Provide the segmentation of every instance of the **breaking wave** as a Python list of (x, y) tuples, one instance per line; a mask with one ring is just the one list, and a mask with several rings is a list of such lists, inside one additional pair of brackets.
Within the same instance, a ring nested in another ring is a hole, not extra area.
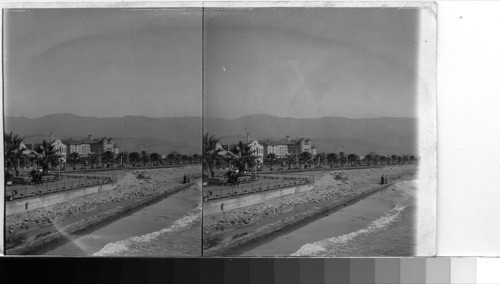
[(406, 207), (403, 201), (399, 201), (396, 206), (384, 215), (369, 224), (368, 226), (351, 233), (335, 237), (329, 238), (312, 243), (305, 244), (295, 253), (291, 254), (291, 256), (319, 256), (334, 255), (337, 247), (345, 244), (360, 236), (380, 231), (396, 221), (397, 221), (401, 213)]
[(157, 239), (166, 235), (174, 233), (190, 227), (194, 223), (201, 218), (202, 206), (201, 201), (196, 208), (191, 211), (186, 215), (175, 221), (168, 227), (162, 229), (145, 235), (137, 236), (132, 237), (105, 245), (99, 252), (94, 253), (94, 256), (113, 256), (125, 254), (136, 248), (149, 244)]

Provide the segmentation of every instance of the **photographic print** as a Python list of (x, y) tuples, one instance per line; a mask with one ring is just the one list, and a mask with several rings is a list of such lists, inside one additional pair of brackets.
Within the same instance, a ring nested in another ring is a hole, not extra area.
[(202, 53), (202, 11), (198, 8), (99, 9), (67, 8), (63, 9), (3, 9), (5, 207), (5, 254), (79, 256), (201, 256), (201, 229)]
[(203, 205), (203, 256), (312, 256), (317, 257), (398, 256), (433, 255), (435, 251), (435, 149), (435, 91), (433, 86), (435, 65), (435, 15), (429, 7), (255, 8), (204, 9), (204, 74)]

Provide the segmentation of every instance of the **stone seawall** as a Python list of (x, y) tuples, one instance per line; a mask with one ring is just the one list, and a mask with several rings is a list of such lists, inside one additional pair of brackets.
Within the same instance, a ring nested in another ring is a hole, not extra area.
[(195, 184), (196, 182), (191, 183), (166, 190), (165, 193), (156, 196), (152, 196), (141, 199), (126, 205), (113, 207), (106, 211), (90, 217), (84, 220), (81, 220), (70, 225), (61, 230), (39, 238), (34, 241), (34, 242), (17, 246), (6, 251), (7, 254), (12, 255), (30, 254), (30, 252), (34, 251), (61, 239), (69, 237), (67, 235), (87, 230), (104, 223), (113, 221), (122, 217), (126, 214), (139, 210), (162, 199), (167, 197), (172, 194)]
[(212, 200), (203, 203), (203, 213), (205, 216), (224, 212), (232, 210), (265, 202), (274, 199), (282, 197), (287, 195), (300, 193), (303, 192), (310, 191), (315, 187), (311, 184), (295, 186), (284, 188), (265, 191), (237, 196), (235, 197)]
[(107, 184), (77, 189), (74, 189), (61, 192), (38, 196), (31, 197), (17, 200), (9, 201), (6, 202), (6, 217), (13, 214), (25, 212), (40, 208), (45, 207), (51, 206), (60, 203), (65, 202), (92, 194), (104, 192), (116, 189), (117, 186), (115, 182), (114, 184)]
[(230, 255), (230, 253), (243, 247), (257, 242), (273, 236), (286, 230), (291, 229), (297, 226), (314, 220), (336, 211), (344, 207), (354, 203), (364, 198), (390, 186), (394, 184), (391, 183), (386, 185), (376, 187), (372, 189), (364, 191), (358, 195), (334, 203), (327, 206), (312, 209), (270, 224), (260, 228), (253, 232), (238, 238), (233, 239), (229, 242), (206, 249), (203, 252), (203, 256), (207, 256), (211, 257), (216, 256), (223, 256)]

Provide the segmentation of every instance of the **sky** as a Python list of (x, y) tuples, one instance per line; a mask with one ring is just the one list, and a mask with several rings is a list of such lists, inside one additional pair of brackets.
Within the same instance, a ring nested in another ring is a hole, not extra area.
[(418, 25), (418, 9), (380, 8), (331, 8), (327, 9), (303, 8), (277, 8), (273, 9), (220, 10), (204, 10), (204, 115), (212, 117), (221, 117), (230, 119), (253, 114), (267, 114), (282, 117), (309, 118), (329, 116), (340, 116), (352, 118), (391, 117), (416, 117)]
[(9, 116), (22, 116), (33, 118), (55, 113), (69, 113), (82, 116), (117, 117), (136, 115), (157, 117), (201, 116), (202, 74), (202, 10), (142, 9), (36, 9), (32, 10), (9, 10), (5, 11), (4, 68), (5, 114)]
[(83, 116), (116, 117), (135, 115), (158, 117), (201, 116), (202, 102), (205, 116), (234, 118), (252, 114), (266, 114), (283, 117), (307, 118), (328, 116), (359, 117), (416, 117), (416, 93), (418, 32), (418, 13), (417, 9), (379, 8), (275, 8), (227, 10), (206, 9), (202, 19), (201, 10), (167, 9), (58, 9), (6, 10), (5, 15), (4, 67), (5, 115), (35, 118), (54, 113), (70, 113)]

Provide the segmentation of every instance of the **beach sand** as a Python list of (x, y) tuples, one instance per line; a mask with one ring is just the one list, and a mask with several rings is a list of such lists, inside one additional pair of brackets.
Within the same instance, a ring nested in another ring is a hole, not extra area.
[[(183, 187), (182, 178), (184, 174), (189, 174), (194, 179), (201, 177), (201, 166), (185, 166), (187, 167), (124, 171), (118, 171), (117, 189), (111, 191), (89, 195), (81, 198), (43, 208), (36, 209), (31, 211), (12, 215), (6, 217), (6, 249), (8, 255), (10, 250), (17, 254), (16, 248), (28, 246), (32, 243), (40, 242), (42, 238), (57, 233), (64, 236), (77, 231), (84, 230), (86, 222), (95, 226), (102, 219), (108, 220), (112, 217), (119, 218), (120, 214), (131, 209), (139, 209), (161, 197)], [(22, 253), (30, 253), (25, 249), (21, 249)]]
[(330, 171), (314, 172), (315, 178), (314, 189), (311, 191), (288, 196), (260, 204), (237, 209), (219, 214), (204, 216), (203, 223), (203, 242), (204, 250), (229, 244), (242, 236), (249, 236), (262, 228), (273, 224), (278, 228), (280, 222), (308, 212), (317, 212), (333, 203), (355, 198), (364, 192), (380, 187), (380, 177), (387, 174), (391, 183), (400, 180), (412, 180), (417, 171), (416, 167), (412, 165), (405, 165), (380, 168), (338, 171), (334, 170)]

